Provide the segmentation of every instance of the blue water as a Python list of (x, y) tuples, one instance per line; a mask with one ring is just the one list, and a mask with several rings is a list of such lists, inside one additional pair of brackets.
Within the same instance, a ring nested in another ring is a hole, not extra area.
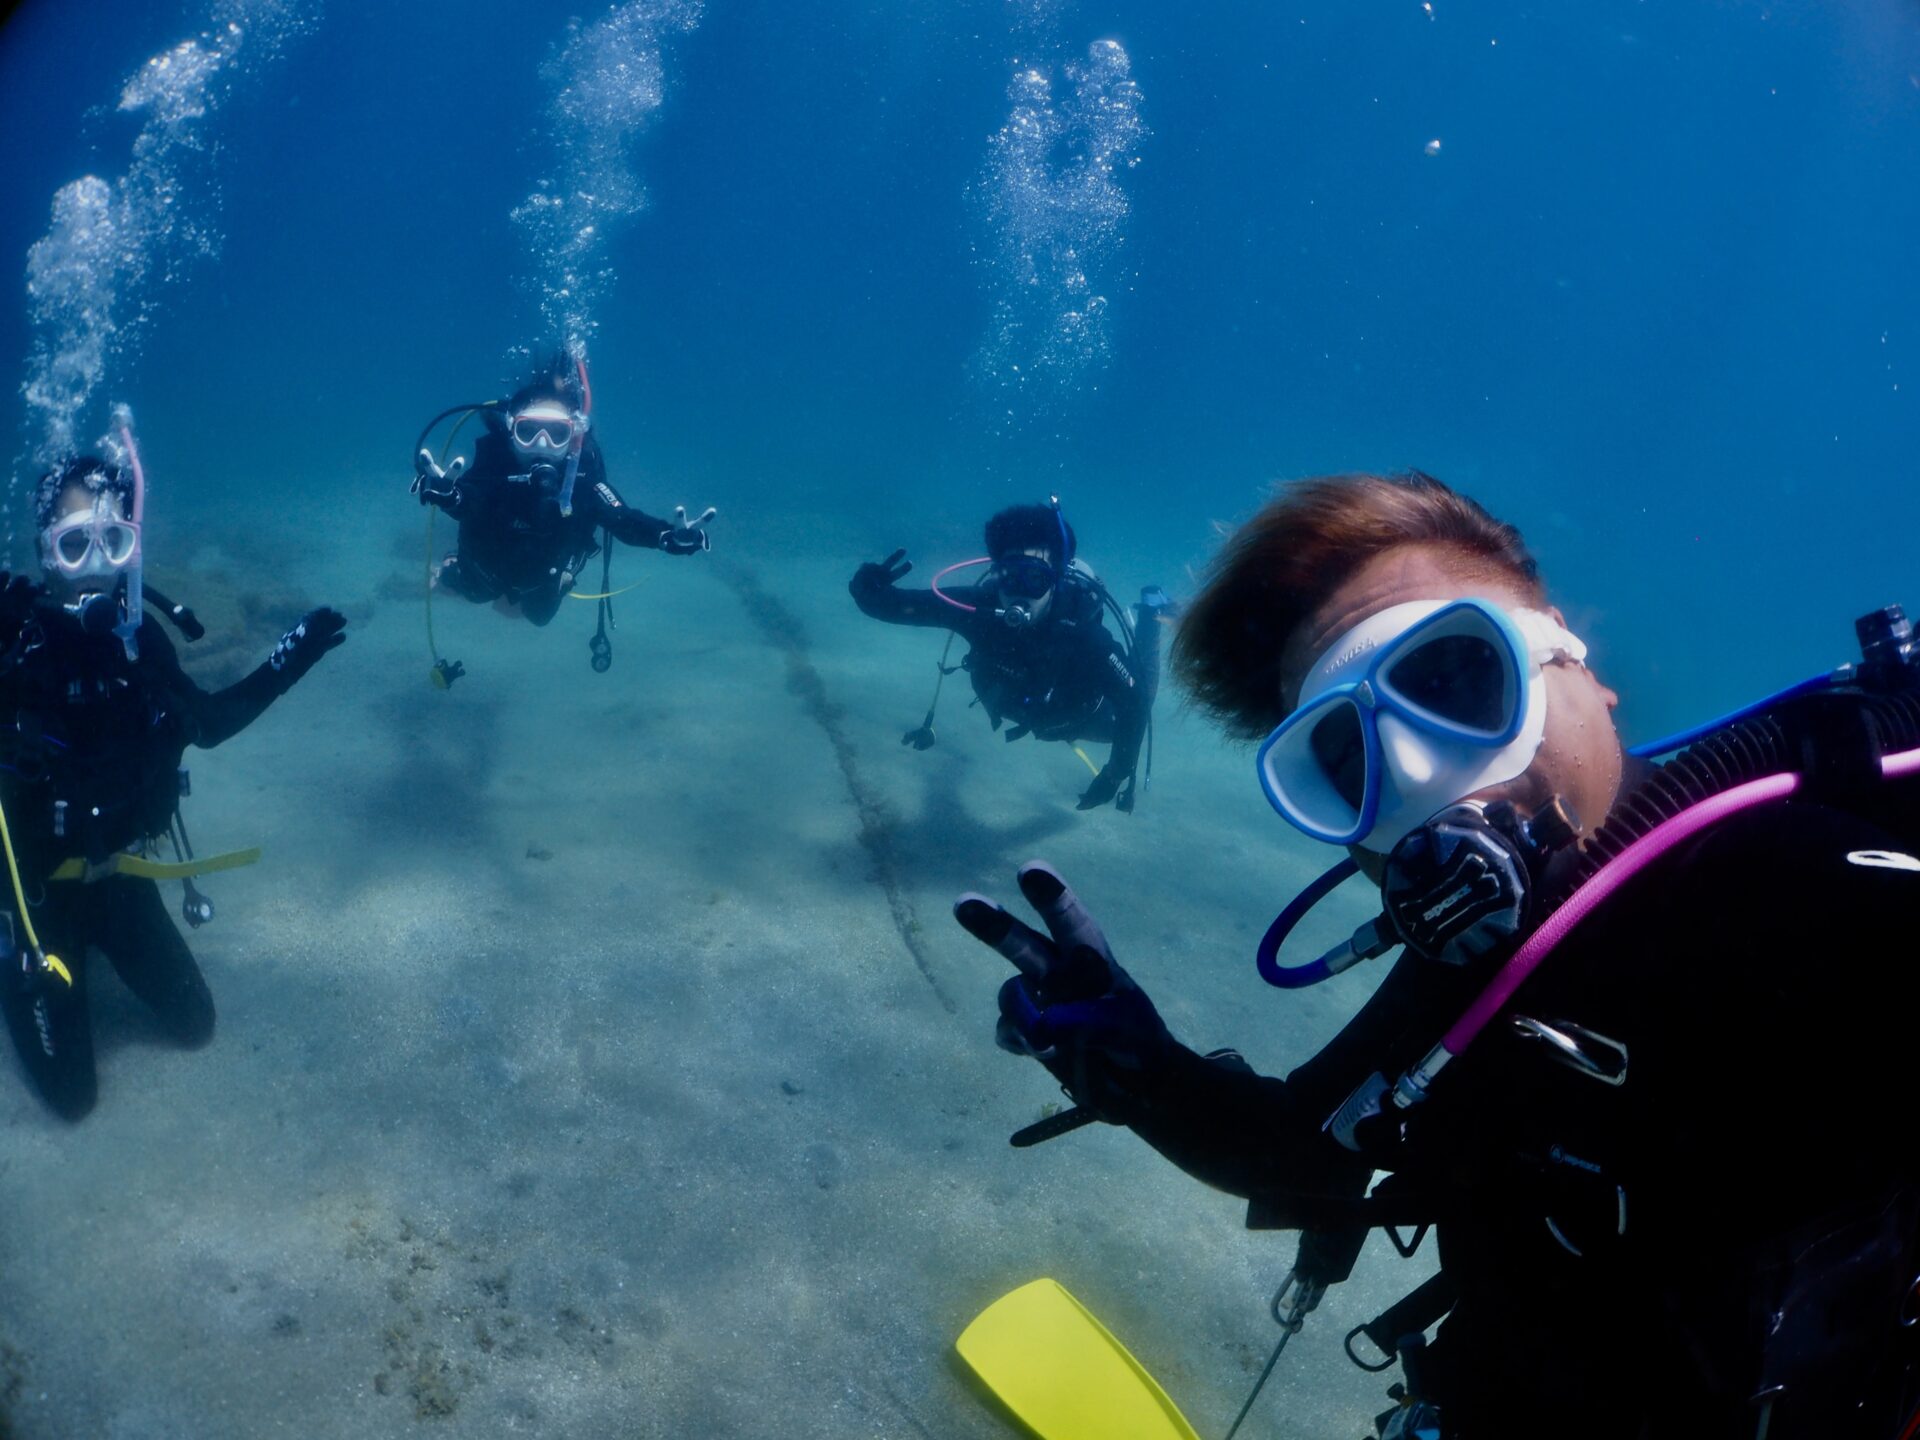
[[(1461, 485), (1524, 526), (1567, 610), (1584, 620), (1640, 734), (1845, 656), (1851, 614), (1910, 592), (1915, 573), (1902, 525), (1913, 424), (1916, 281), (1908, 253), (1920, 202), (1908, 163), (1920, 125), (1920, 27), (1903, 4), (1680, 7), (1258, 7), (1068, 6), (1039, 28), (1005, 4), (799, 7), (720, 2), (667, 46), (663, 106), (634, 151), (650, 204), (618, 232), (594, 356), (603, 404), (662, 471), (698, 476), (730, 508), (880, 506), (969, 514), (1004, 498), (1058, 488), (1086, 529), (1169, 565), (1205, 558), (1211, 520), (1244, 516), (1269, 480), (1331, 469), (1419, 466)], [(126, 389), (161, 444), (192, 435), (204, 493), (262, 495), (260, 468), (358, 474), (352, 504), (392, 504), (370, 472), (401, 461), (415, 418), (442, 402), (489, 392), (534, 328), (520, 240), (505, 217), (538, 171), (539, 65), (559, 35), (550, 6), (365, 7), (337, 3), (216, 120), (225, 251), (172, 285)], [(988, 316), (975, 249), (988, 239), (970, 200), (1016, 54), (1071, 59), (1103, 35), (1126, 44), (1150, 133), (1123, 182), (1132, 206), (1110, 285), (1111, 356), (1058, 413), (1008, 439), (966, 371)], [(41, 198), (85, 169), (119, 166), (130, 126), (104, 108), (138, 62), (204, 23), (195, 7), (25, 4), (0, 43), (8, 195), (0, 252), (20, 256), (46, 225)], [(28, 340), (18, 289), (0, 311), (0, 352), (23, 356)]]
[[(1521, 525), (1600, 674), (1620, 691), (1629, 741), (1673, 730), (1851, 657), (1853, 616), (1893, 600), (1920, 608), (1912, 466), (1919, 418), (1920, 14), (1909, 3), (1470, 5), (1458, 1), (1184, 6), (1135, 0), (792, 5), (768, 0), (707, 0), (695, 23), (659, 34), (659, 105), (635, 104), (613, 162), (646, 188), (645, 207), (607, 217), (590, 320), (596, 423), (622, 457), (613, 478), (640, 505), (718, 504), (717, 547), (821, 614), (856, 563), (902, 544), (924, 562), (970, 555), (990, 509), (1057, 491), (1097, 565), (1180, 592), (1276, 480), (1332, 471), (1420, 467)], [(255, 557), (248, 537), (377, 578), (419, 518), (406, 494), (413, 434), (436, 409), (500, 394), (515, 379), (513, 347), (557, 341), (540, 322), (543, 267), (510, 215), (581, 139), (548, 127), (565, 11), (520, 0), (406, 4), (311, 0), (273, 58), (240, 53), (228, 93), (177, 158), (184, 214), (218, 242), (217, 255), (176, 255), (120, 297), (150, 312), (136, 345), (114, 354), (78, 425), (95, 435), (113, 399), (134, 405), (155, 476), (156, 543), (204, 530), (238, 572)], [(139, 127), (114, 101), (144, 62), (209, 27), (207, 4), (25, 1), (0, 29), (0, 260), (2, 357), (24, 384), (36, 338), (23, 276), (56, 192), (84, 174), (125, 175)], [(1080, 236), (1099, 344), (1027, 386), (992, 351), (996, 303), (1077, 304), (1055, 266), (1032, 292), (1008, 289), (1009, 237), (990, 161), (1019, 69), (1040, 73), (1065, 136), (1046, 156), (1069, 167), (1089, 151), (1066, 96), (1102, 40), (1120, 44), (1141, 125), (1075, 214), (1027, 217)], [(5, 452), (28, 478), (37, 431), (16, 394)], [(1169, 766), (1210, 763), (1219, 742), (1195, 724), (1176, 732)], [(886, 703), (914, 717), (931, 653)], [(837, 639), (816, 634), (816, 661), (831, 672)]]

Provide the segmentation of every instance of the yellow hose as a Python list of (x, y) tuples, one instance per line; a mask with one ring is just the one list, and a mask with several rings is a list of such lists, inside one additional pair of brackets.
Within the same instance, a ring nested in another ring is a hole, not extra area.
[(18, 913), (32, 952), (40, 957), (44, 966), (58, 975), (70, 987), (73, 982), (71, 972), (57, 956), (43, 951), (32, 923), (3, 806), (0, 806), (0, 846), (3, 846)]

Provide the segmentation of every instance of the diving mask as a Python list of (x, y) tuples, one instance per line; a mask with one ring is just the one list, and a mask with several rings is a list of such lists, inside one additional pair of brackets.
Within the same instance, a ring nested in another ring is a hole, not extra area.
[(52, 523), (42, 535), (43, 554), (48, 568), (67, 580), (80, 580), (118, 575), (137, 562), (140, 546), (140, 524), (122, 517), (110, 495), (97, 495), (90, 509), (72, 511)]
[(995, 563), (995, 585), (1000, 594), (1010, 599), (1030, 601), (1039, 599), (1052, 589), (1058, 579), (1054, 565), (1045, 559), (1026, 554), (1009, 554)]
[(1532, 762), (1544, 737), (1547, 697), (1540, 680), (1542, 664), (1557, 660), (1584, 662), (1586, 645), (1544, 613), (1526, 608), (1508, 611), (1486, 600), (1417, 601), (1389, 607), (1362, 621), (1329, 646), (1304, 678), (1297, 707), (1264, 741), (1256, 759), (1263, 792), (1280, 815), (1315, 840), (1385, 853), (1436, 812), (1488, 787), (1518, 778)]
[(992, 614), (1010, 629), (1024, 629), (1042, 622), (1051, 607), (1053, 590), (1059, 577), (1050, 561), (1030, 554), (1013, 553), (996, 560), (992, 584), (1002, 603)]
[(510, 434), (513, 445), (523, 460), (546, 459), (552, 460), (566, 454), (586, 425), (585, 416), (569, 409), (560, 400), (535, 401), (511, 419)]

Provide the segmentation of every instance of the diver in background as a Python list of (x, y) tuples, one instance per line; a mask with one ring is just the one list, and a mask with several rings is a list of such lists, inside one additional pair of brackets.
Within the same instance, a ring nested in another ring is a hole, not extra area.
[[(1657, 768), (1624, 753), (1610, 716), (1616, 703), (1546, 595), (1520, 534), (1429, 476), (1312, 480), (1278, 497), (1231, 539), (1177, 638), (1176, 662), (1200, 705), (1260, 747), (1261, 787), (1285, 820), (1349, 856), (1382, 890), (1382, 914), (1310, 964), (1280, 966), (1277, 945), (1338, 868), (1281, 913), (1260, 950), (1262, 976), (1292, 989), (1404, 944), (1405, 952), (1347, 1028), (1283, 1080), (1259, 1075), (1232, 1050), (1201, 1055), (1176, 1041), (1072, 891), (1043, 863), (1022, 868), (1019, 887), (1052, 932), (1041, 935), (983, 896), (962, 896), (955, 918), (1020, 970), (1001, 990), (998, 1043), (1044, 1063), (1087, 1118), (1126, 1125), (1187, 1172), (1249, 1201), (1249, 1227), (1301, 1229), (1300, 1255), (1273, 1313), (1293, 1326), (1350, 1270), (1370, 1227), (1436, 1228), (1440, 1275), (1348, 1338), (1349, 1354), (1403, 1361), (1406, 1399), (1379, 1421), (1386, 1436), (1728, 1437), (1808, 1440), (1891, 1440), (1919, 1424), (1920, 1155), (1904, 1120), (1914, 1025), (1902, 984), (1920, 909), (1920, 799), (1905, 764), (1920, 757), (1920, 648), (1897, 610), (1859, 621), (1864, 658), (1847, 683), (1823, 678), (1698, 735), (1689, 749)], [(1756, 805), (1751, 779), (1801, 772), (1797, 798)]]
[[(170, 834), (184, 850), (184, 828), (177, 825), (186, 746), (215, 747), (245, 728), (345, 638), (343, 617), (329, 608), (311, 610), (252, 673), (225, 690), (208, 694), (183, 671), (164, 628), (141, 608), (147, 599), (161, 606), (190, 637), (202, 632), (189, 612), (141, 586), (141, 525), (145, 485), (128, 431), (128, 468), (87, 455), (44, 475), (35, 499), (45, 585), (15, 576), (0, 591), (0, 759), (8, 876), (0, 884), (11, 966), (0, 1000), (16, 1050), (41, 1097), (61, 1117), (77, 1121), (94, 1106), (97, 1088), (85, 969), (90, 949), (100, 951), (176, 1042), (196, 1048), (212, 1038), (214, 1000), (139, 853)], [(212, 910), (188, 879), (188, 919), (198, 925)]]
[[(1077, 539), (1055, 504), (1013, 506), (994, 515), (985, 526), (987, 558), (970, 563), (992, 567), (978, 584), (940, 588), (901, 590), (896, 583), (912, 569), (902, 550), (858, 568), (848, 587), (862, 613), (893, 624), (947, 628), (970, 646), (961, 662), (995, 730), (1009, 722), (1008, 741), (1030, 734), (1041, 740), (1110, 742), (1108, 759), (1078, 801), (1084, 811), (1115, 801), (1124, 812), (1135, 805), (1135, 778), (1158, 681), (1158, 616), (1169, 604), (1157, 587), (1145, 590), (1131, 625), (1093, 572), (1076, 558)], [(923, 749), (932, 744), (931, 709), (926, 724), (902, 739)], [(1110, 609), (1128, 633), (1125, 645), (1107, 630), (1103, 620)]]
[(705, 526), (717, 513), (711, 507), (691, 521), (680, 506), (671, 522), (630, 507), (608, 482), (598, 440), (591, 432), (592, 395), (584, 360), (557, 355), (509, 399), (450, 409), (429, 425), (421, 440), (446, 416), (477, 411), (485, 424), (470, 465), (460, 458), (443, 468), (426, 448), (418, 449), (413, 493), (458, 521), (458, 544), (437, 569), (436, 587), (545, 626), (551, 621), (589, 558), (602, 550), (599, 532), (630, 545), (687, 556), (712, 548)]

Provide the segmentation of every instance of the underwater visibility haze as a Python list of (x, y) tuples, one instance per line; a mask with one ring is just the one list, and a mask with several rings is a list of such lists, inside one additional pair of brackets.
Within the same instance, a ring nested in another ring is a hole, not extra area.
[[(1049, 507), (1016, 541), (1057, 603), (1080, 560), (1116, 600), (1088, 622), (1161, 635), (1276, 482), (1329, 473), (1427, 471), (1520, 527), (1629, 744), (1681, 730), (1856, 657), (1853, 617), (1919, 596), (1911, 476), (1920, 397), (1920, 9), (1901, 3), (1156, 5), (1137, 0), (368, 4), (363, 0), (22, 0), (0, 22), (1, 355), (12, 363), (7, 569), (41, 575), (49, 468), (91, 451), (141, 482), (82, 496), (96, 547), (137, 520), (134, 584), (195, 610), (206, 638), (164, 631), (198, 688), (262, 686), (244, 732), (206, 719), (179, 814), (204, 856), (261, 855), (226, 871), (161, 885), (220, 1018), (190, 1044), (99, 963), (87, 975), (99, 1101), (79, 1124), (53, 1115), (10, 1053), (0, 1085), (0, 1436), (994, 1436), (1021, 1432), (953, 1353), (954, 1338), (997, 1296), (1051, 1275), (1119, 1335), (1204, 1435), (1227, 1430), (1277, 1337), (1267, 1304), (1293, 1260), (1292, 1237), (1245, 1229), (1244, 1202), (1192, 1182), (1116, 1125), (1014, 1150), (1007, 1135), (1072, 1106), (1050, 1077), (992, 1043), (1005, 963), (949, 920), (962, 891), (1012, 898), (1014, 868), (1041, 855), (1071, 881), (1175, 1036), (1285, 1075), (1365, 1004), (1384, 966), (1283, 995), (1258, 984), (1253, 952), (1274, 913), (1330, 861), (1263, 797), (1252, 757), (1163, 682), (1122, 809), (1097, 772), (1129, 743), (1126, 716), (1082, 744), (1018, 744), (942, 635), (874, 624), (855, 571), (904, 550), (912, 586), (983, 554), (982, 525), (1008, 506)], [(1340, 1340), (1431, 1271), (1375, 1239), (1288, 1349), (1240, 1434), (1361, 1434), (1386, 1402)], [(483, 569), (455, 488), (533, 455), (616, 543), (567, 551), (540, 599)], [(1351, 886), (1300, 930), (1303, 952), (1335, 944), (1373, 912)], [(551, 444), (498, 401), (551, 377)], [(1842, 979), (1864, 1008), (1881, 999), (1866, 968)]]

